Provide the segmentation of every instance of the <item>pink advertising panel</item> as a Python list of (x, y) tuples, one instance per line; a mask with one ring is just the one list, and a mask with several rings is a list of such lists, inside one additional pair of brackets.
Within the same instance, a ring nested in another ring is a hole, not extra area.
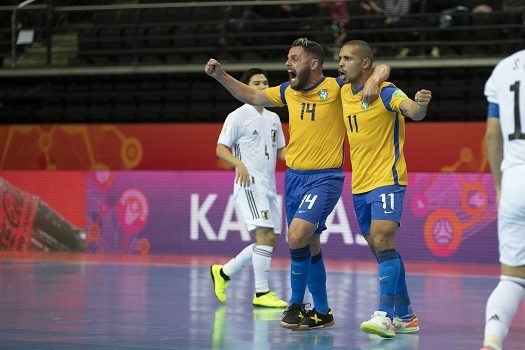
[[(86, 229), (89, 237), (88, 248), (89, 252), (160, 254), (217, 254), (232, 255), (251, 241), (251, 237), (237, 215), (231, 193), (234, 173), (225, 171), (198, 171), (154, 172), (142, 171), (124, 172), (99, 171), (86, 173)], [(405, 258), (414, 261), (442, 261), (480, 263), (497, 262), (497, 244), (495, 195), (490, 174), (476, 173), (415, 173), (410, 176), (401, 226), (398, 232), (398, 249)], [(350, 175), (348, 172), (343, 195), (327, 222), (328, 230), (322, 234), (323, 252), (326, 257), (341, 259), (372, 259), (369, 249), (359, 232), (354, 213), (350, 188)], [(284, 172), (277, 172), (277, 184), (284, 215), (283, 190)], [(282, 234), (276, 256), (287, 257), (286, 234)], [(283, 228), (286, 222), (283, 216)]]

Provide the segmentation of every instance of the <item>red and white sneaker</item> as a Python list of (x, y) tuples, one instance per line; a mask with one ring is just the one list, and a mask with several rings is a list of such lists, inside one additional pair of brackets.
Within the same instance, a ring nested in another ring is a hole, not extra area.
[(396, 333), (404, 334), (407, 333), (414, 333), (419, 331), (419, 323), (418, 318), (415, 314), (410, 317), (406, 318), (404, 318), (394, 317), (393, 322), (394, 328)]

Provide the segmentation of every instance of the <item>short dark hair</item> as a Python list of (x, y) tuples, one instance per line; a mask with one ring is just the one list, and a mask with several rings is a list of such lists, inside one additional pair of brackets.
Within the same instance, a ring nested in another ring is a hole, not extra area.
[(374, 55), (372, 47), (366, 42), (362, 40), (351, 40), (346, 42), (345, 42), (342, 47), (347, 46), (354, 46), (358, 47), (363, 57), (361, 58), (369, 58), (373, 63), (374, 57)]
[(323, 64), (324, 60), (324, 50), (323, 46), (315, 41), (308, 39), (304, 37), (302, 38), (297, 39), (292, 43), (292, 47), (296, 47), (299, 46), (303, 47), (304, 50), (319, 60), (321, 65)]
[(265, 76), (267, 80), (269, 80), (268, 75), (263, 69), (257, 68), (252, 68), (244, 72), (240, 78), (240, 81), (245, 84), (248, 85), (250, 80), (252, 76), (259, 74), (261, 74)]

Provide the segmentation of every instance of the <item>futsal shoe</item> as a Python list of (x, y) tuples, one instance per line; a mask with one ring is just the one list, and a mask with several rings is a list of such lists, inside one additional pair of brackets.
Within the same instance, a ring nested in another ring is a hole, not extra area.
[(375, 311), (370, 320), (361, 323), (360, 328), (363, 332), (371, 334), (375, 334), (380, 336), (384, 338), (391, 338), (395, 336), (395, 331), (394, 326), (391, 319), (387, 316), (386, 312), (382, 311)]
[(229, 283), (230, 282), (226, 280), (221, 276), (220, 272), (223, 266), (224, 265), (210, 265), (210, 273), (214, 286), (214, 293), (217, 299), (223, 304), (226, 300), (226, 293), (225, 291)]
[(306, 311), (304, 305), (297, 304), (293, 304), (289, 305), (287, 309), (283, 312), (284, 316), (281, 321), (280, 325), (284, 328), (291, 329), (296, 329), (302, 321), (306, 315)]
[(283, 308), (287, 307), (288, 303), (286, 301), (282, 300), (273, 292), (270, 291), (265, 294), (258, 297), (257, 298), (256, 293), (253, 298), (252, 303), (255, 306), (265, 307), (272, 308)]
[(415, 314), (407, 318), (403, 318), (395, 317), (393, 319), (393, 323), (395, 331), (395, 333), (405, 334), (408, 333), (414, 333), (419, 331), (419, 325), (418, 318)]
[(305, 316), (301, 322), (295, 330), (301, 331), (305, 331), (313, 329), (332, 327), (335, 324), (332, 311), (329, 309), (327, 314), (319, 313), (315, 308), (307, 312)]

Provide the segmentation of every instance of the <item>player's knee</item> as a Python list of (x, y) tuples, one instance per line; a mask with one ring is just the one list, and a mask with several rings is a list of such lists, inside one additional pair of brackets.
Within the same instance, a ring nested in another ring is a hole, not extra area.
[(268, 228), (257, 231), (255, 238), (256, 238), (256, 243), (262, 245), (266, 245), (275, 247), (277, 242), (277, 237), (278, 237), (271, 228)]
[(300, 231), (299, 231), (292, 230), (288, 231), (288, 245), (290, 249), (296, 249), (301, 248), (309, 244), (309, 236), (304, 234)]
[(261, 236), (257, 237), (255, 240), (256, 243), (262, 245), (267, 245), (275, 248), (275, 247), (277, 244), (277, 238), (278, 236), (272, 233), (272, 234)]
[(395, 248), (395, 233), (390, 232), (386, 231), (377, 231), (371, 233), (371, 241), (375, 252), (382, 251), (387, 249), (391, 249)]

